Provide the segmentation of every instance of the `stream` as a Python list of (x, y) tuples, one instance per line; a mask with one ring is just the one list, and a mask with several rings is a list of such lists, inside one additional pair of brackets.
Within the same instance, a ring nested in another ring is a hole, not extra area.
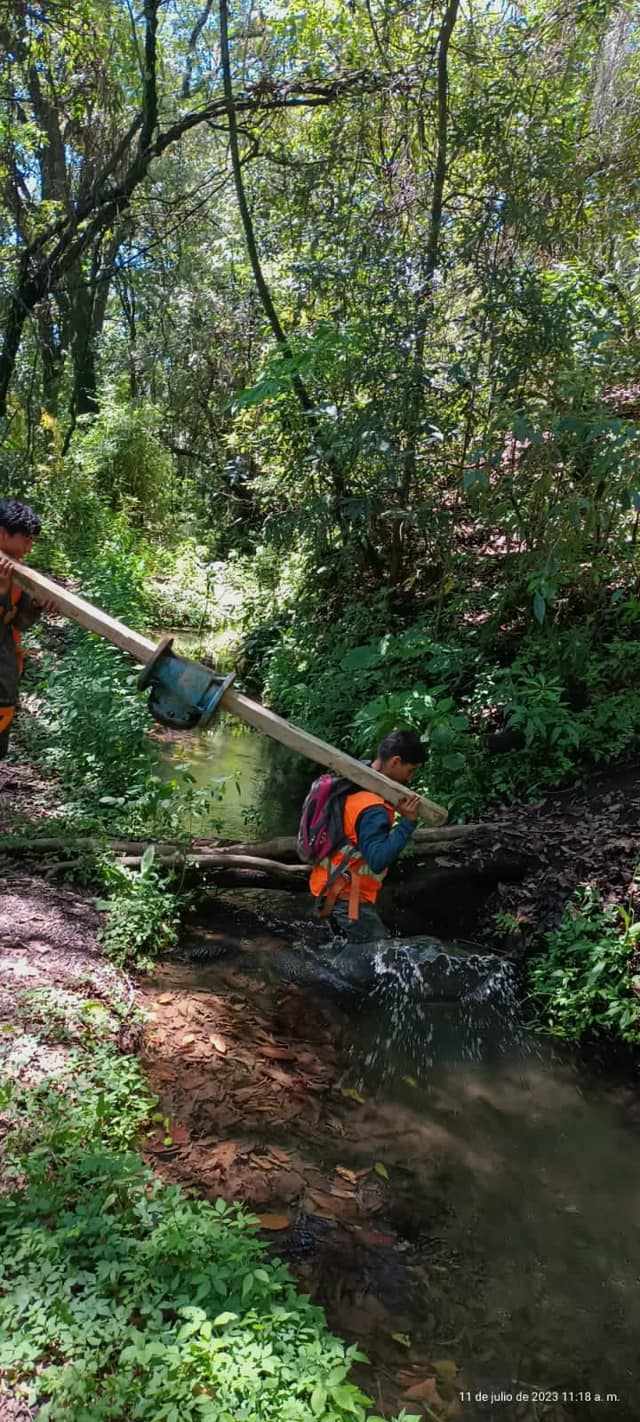
[[(304, 924), (275, 917), (270, 895), (224, 895), (189, 932), (184, 961), (163, 964), (145, 989), (154, 1020), (147, 1065), (174, 1129), (171, 1149), (156, 1148), (155, 1163), (167, 1175), (208, 1195), (242, 1198), (261, 1215), (265, 1238), (327, 1312), (330, 1325), (345, 1338), (359, 1340), (371, 1363), (358, 1365), (361, 1382), (380, 1412), (439, 1418), (539, 1419), (638, 1418), (640, 1115), (633, 1086), (595, 1071), (525, 1029), (514, 970), (485, 955), (487, 970), (469, 990), (455, 991), (459, 949), (437, 959), (454, 986), (449, 998), (424, 973), (420, 963), (439, 949), (428, 939), (399, 940), (377, 953), (373, 989), (359, 1001), (341, 1002), (288, 972), (292, 957), (303, 958)], [(227, 791), (225, 835), (247, 834), (242, 805), (258, 810), (260, 835), (292, 832), (309, 773), (257, 736), (231, 733), (222, 727), (188, 758), (196, 777), (223, 773), (239, 779), (241, 793)]]

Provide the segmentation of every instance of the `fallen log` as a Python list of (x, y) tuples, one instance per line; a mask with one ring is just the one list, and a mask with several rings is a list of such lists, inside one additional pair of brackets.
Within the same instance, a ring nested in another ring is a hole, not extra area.
[[(188, 859), (192, 861), (212, 855), (222, 856), (229, 861), (233, 858), (245, 857), (299, 865), (295, 836), (280, 837), (260, 843), (221, 843), (217, 840), (200, 838), (186, 843), (178, 841), (156, 842), (135, 840), (105, 839), (94, 837), (64, 838), (49, 836), (28, 837), (18, 835), (1, 837), (0, 854), (43, 856), (51, 852), (70, 854), (111, 851), (115, 855), (141, 859), (147, 848), (154, 847), (156, 862)], [(483, 846), (493, 837), (497, 843), (507, 844), (512, 839), (521, 840), (521, 834), (510, 827), (500, 834), (500, 825), (480, 824), (448, 827), (437, 830), (417, 830), (410, 842), (407, 858), (425, 859), (444, 853), (468, 851), (476, 844)]]
[[(265, 876), (273, 880), (275, 886), (304, 891), (308, 882), (309, 870), (307, 866), (286, 864), (273, 860), (252, 856), (228, 855), (221, 852), (174, 854), (155, 854), (154, 863), (169, 868), (183, 865), (186, 870), (197, 869), (201, 877), (216, 878), (220, 875), (226, 875), (229, 883), (233, 874), (241, 874), (243, 882), (252, 875), (256, 876), (257, 886), (263, 884)], [(119, 861), (126, 867), (141, 868), (142, 856), (126, 854)]]
[[(394, 866), (383, 889), (381, 907), (384, 922), (406, 933), (431, 931), (447, 936), (471, 933), (479, 906), (500, 882), (521, 880), (537, 866), (532, 855), (512, 851), (500, 845), (474, 844), (464, 838), (457, 843), (453, 840), (415, 844), (415, 855), (406, 855)], [(301, 904), (308, 889), (309, 866), (268, 858), (263, 855), (234, 853), (233, 847), (203, 848), (195, 843), (192, 848), (172, 844), (155, 846), (155, 862), (165, 871), (178, 870), (187, 882), (210, 886), (211, 892), (249, 890), (301, 895)], [(90, 850), (105, 851), (105, 841), (87, 839), (66, 842), (59, 837), (47, 836), (37, 840), (5, 841), (0, 848), (5, 855), (15, 853), (42, 857), (42, 873), (46, 878), (67, 871), (75, 856)], [(146, 846), (145, 842), (113, 841), (111, 847), (125, 867), (140, 870)]]
[[(487, 823), (478, 823), (465, 825), (445, 826), (434, 829), (418, 827), (412, 837), (411, 843), (414, 848), (418, 845), (435, 845), (438, 849), (443, 845), (471, 839), (485, 839), (500, 831), (500, 826)], [(256, 853), (265, 858), (273, 858), (282, 859), (297, 858), (296, 838), (292, 836), (284, 836), (260, 843), (251, 844), (239, 842), (219, 847), (234, 853)]]

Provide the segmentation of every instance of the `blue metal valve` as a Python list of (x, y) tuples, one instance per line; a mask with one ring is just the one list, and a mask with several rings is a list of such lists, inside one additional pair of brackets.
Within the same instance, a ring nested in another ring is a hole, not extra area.
[(205, 729), (213, 720), (222, 697), (234, 679), (235, 672), (223, 677), (216, 674), (202, 664), (176, 654), (172, 649), (173, 638), (166, 638), (160, 644), (140, 674), (138, 681), (139, 689), (150, 689), (148, 705), (151, 715), (162, 724), (177, 730)]

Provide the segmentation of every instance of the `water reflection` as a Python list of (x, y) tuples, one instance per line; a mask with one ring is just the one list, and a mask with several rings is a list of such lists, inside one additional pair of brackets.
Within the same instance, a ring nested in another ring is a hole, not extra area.
[[(226, 780), (225, 796), (215, 811), (215, 821), (222, 826), (221, 833), (229, 839), (257, 839), (297, 833), (302, 801), (314, 775), (314, 766), (267, 737), (242, 725), (228, 717), (222, 717), (210, 732), (173, 733), (168, 731), (158, 738), (158, 768), (162, 777), (168, 779), (174, 777), (177, 765), (186, 765), (199, 788), (208, 788), (214, 778)], [(196, 825), (196, 833), (206, 835), (210, 823), (203, 819)]]

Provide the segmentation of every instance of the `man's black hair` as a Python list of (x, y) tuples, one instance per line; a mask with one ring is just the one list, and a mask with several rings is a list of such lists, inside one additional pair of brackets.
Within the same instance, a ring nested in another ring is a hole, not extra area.
[(20, 534), (27, 538), (37, 537), (41, 530), (41, 524), (40, 520), (30, 507), (10, 497), (0, 501), (0, 525), (11, 535)]
[(425, 747), (416, 732), (410, 730), (394, 729), (385, 736), (378, 746), (377, 757), (384, 762), (398, 755), (404, 764), (422, 765), (427, 757)]

